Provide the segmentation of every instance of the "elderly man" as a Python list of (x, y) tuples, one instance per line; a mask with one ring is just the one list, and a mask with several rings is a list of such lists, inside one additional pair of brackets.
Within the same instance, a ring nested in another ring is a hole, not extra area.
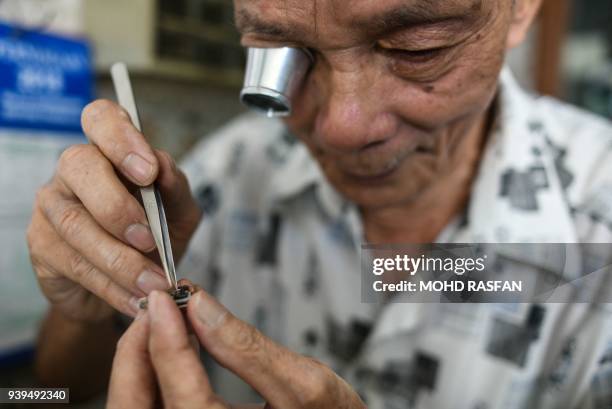
[[(611, 407), (605, 311), (596, 308), (578, 331), (562, 332), (570, 310), (535, 304), (508, 305), (365, 304), (360, 302), (360, 243), (497, 242), (610, 242), (612, 176), (610, 172), (611, 124), (550, 99), (528, 96), (503, 67), (506, 51), (522, 42), (539, 6), (539, 0), (371, 0), (353, 1), (235, 0), (236, 21), (244, 46), (265, 48), (286, 46), (308, 48), (315, 60), (293, 102), (293, 114), (283, 122), (249, 115), (239, 118), (192, 150), (180, 171), (168, 155), (150, 147), (120, 107), (108, 101), (96, 101), (83, 110), (83, 128), (92, 144), (71, 147), (62, 156), (54, 179), (39, 191), (28, 237), (34, 266), (51, 307), (41, 332), (37, 362), (39, 374), (49, 383), (72, 386), (71, 395), (93, 393), (107, 382), (116, 341), (120, 336), (114, 312), (137, 315), (136, 299), (150, 293), (148, 312), (140, 313), (119, 344), (111, 378), (110, 407), (152, 407), (158, 398), (168, 407), (228, 407), (219, 396), (246, 401), (252, 388), (273, 408), (540, 408)], [(189, 303), (186, 319), (213, 361), (204, 369), (189, 345), (186, 326), (164, 289), (167, 285), (153, 255), (154, 243), (143, 210), (131, 191), (156, 179), (163, 193), (176, 255), (182, 256), (181, 272), (203, 288)]]

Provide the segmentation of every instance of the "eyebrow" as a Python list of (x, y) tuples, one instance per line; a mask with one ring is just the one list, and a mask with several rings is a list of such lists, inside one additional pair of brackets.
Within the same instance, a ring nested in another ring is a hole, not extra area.
[[(407, 28), (422, 25), (431, 25), (444, 23), (453, 21), (464, 20), (481, 8), (483, 0), (474, 0), (468, 8), (462, 6), (458, 11), (457, 7), (451, 7), (460, 3), (452, 0), (451, 1), (431, 2), (424, 3), (418, 2), (414, 4), (403, 6), (393, 9), (373, 18), (369, 18), (352, 22), (354, 24), (364, 28), (366, 31), (378, 34), (385, 34), (392, 33)], [(432, 7), (432, 3), (437, 5)]]
[[(374, 17), (369, 17), (351, 22), (355, 27), (360, 27), (369, 33), (379, 35), (392, 33), (407, 28), (425, 24), (430, 25), (465, 19), (481, 8), (483, 0), (474, 0), (469, 8), (463, 7), (458, 11), (456, 6), (460, 3), (454, 0), (436, 2), (418, 3), (398, 7)], [(236, 16), (236, 25), (239, 31), (246, 33), (254, 33), (286, 39), (298, 39), (304, 36), (299, 27), (267, 22), (254, 15), (249, 13), (245, 10), (239, 10)]]
[(236, 26), (239, 31), (247, 33), (251, 32), (275, 37), (286, 38), (293, 38), (299, 36), (299, 31), (276, 23), (268, 23), (254, 15), (244, 10), (240, 10), (236, 16)]

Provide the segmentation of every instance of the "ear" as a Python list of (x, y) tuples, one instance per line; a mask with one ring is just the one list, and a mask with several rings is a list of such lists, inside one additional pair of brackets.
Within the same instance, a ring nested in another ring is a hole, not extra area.
[(521, 44), (524, 40), (534, 19), (540, 8), (542, 0), (512, 0), (512, 18), (509, 33), (507, 39), (507, 49), (513, 48)]

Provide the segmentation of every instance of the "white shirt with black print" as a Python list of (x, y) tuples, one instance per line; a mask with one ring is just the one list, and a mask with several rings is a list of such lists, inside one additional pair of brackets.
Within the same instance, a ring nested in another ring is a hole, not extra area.
[[(249, 114), (241, 116), (199, 144), (181, 164), (205, 215), (180, 266), (181, 275), (201, 284), (238, 316), (289, 348), (327, 363), (359, 392), (369, 408), (501, 409), (562, 408), (612, 408), (612, 345), (607, 304), (426, 304), (392, 303), (380, 305), (361, 303), (360, 250), (364, 238), (358, 210), (331, 186), (303, 144), (290, 135), (281, 122)], [(563, 243), (612, 242), (612, 126), (609, 122), (549, 98), (533, 97), (520, 89), (507, 69), (501, 74), (496, 120), (488, 139), (466, 211), (443, 231), (437, 241), (464, 243)], [(233, 401), (251, 401), (255, 395), (233, 375), (211, 362), (208, 369), (217, 391)]]

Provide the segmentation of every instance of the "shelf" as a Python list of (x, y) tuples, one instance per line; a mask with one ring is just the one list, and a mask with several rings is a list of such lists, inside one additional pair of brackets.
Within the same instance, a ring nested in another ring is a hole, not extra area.
[(233, 27), (225, 26), (216, 26), (208, 25), (194, 18), (188, 17), (179, 17), (168, 15), (162, 15), (159, 17), (158, 28), (160, 30), (187, 36), (208, 42), (235, 47), (240, 47), (239, 36)]

